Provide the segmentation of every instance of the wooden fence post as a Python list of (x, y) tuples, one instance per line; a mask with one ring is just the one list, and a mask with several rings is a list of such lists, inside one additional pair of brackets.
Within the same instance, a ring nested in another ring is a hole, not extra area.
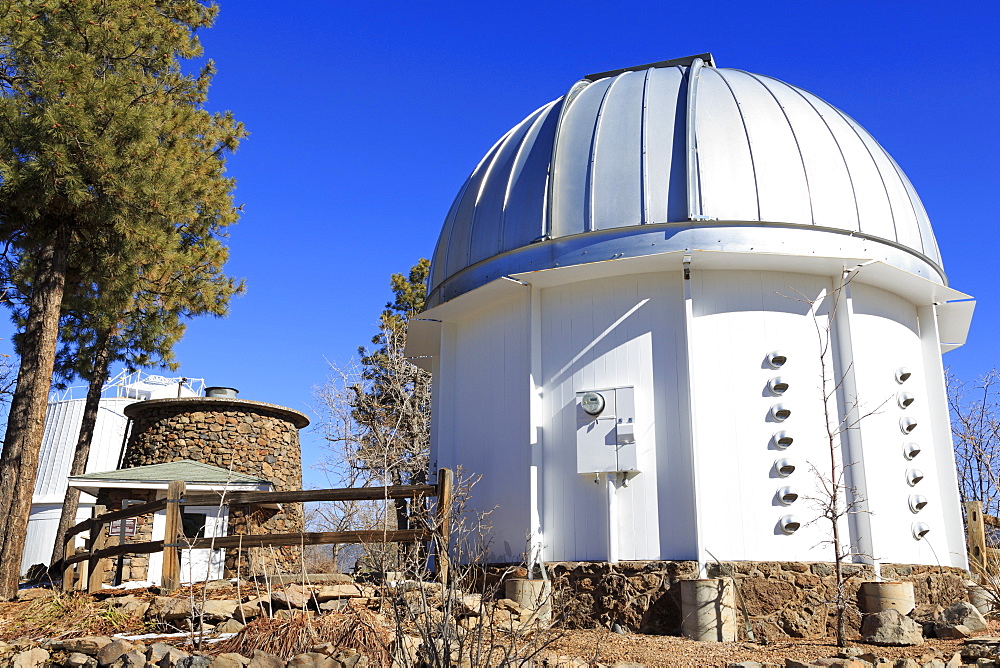
[[(985, 535), (985, 526), (982, 513), (982, 503), (977, 500), (964, 503), (967, 527), (967, 546), (970, 563), (970, 569), (975, 573), (985, 573), (987, 566), (987, 558)], [(973, 565), (978, 567), (978, 571)]]
[[(95, 552), (104, 548), (107, 541), (107, 533), (105, 530), (105, 525), (101, 523), (97, 523), (91, 530), (92, 539), (90, 550), (91, 554), (88, 560), (88, 574), (87, 589), (88, 593), (94, 593), (101, 590), (103, 582), (105, 560), (94, 556)], [(95, 518), (105, 514), (107, 508), (101, 504), (94, 507), (94, 514)]]
[(173, 481), (168, 484), (161, 581), (161, 588), (166, 592), (171, 593), (180, 587), (180, 548), (177, 546), (183, 534), (182, 513), (180, 502), (186, 490), (186, 485), (184, 481)]
[(74, 575), (74, 565), (67, 563), (69, 557), (75, 554), (76, 535), (68, 538), (64, 535), (62, 538), (64, 542), (64, 552), (62, 592), (72, 592)]
[(449, 575), (450, 562), (449, 551), (451, 512), (453, 501), (454, 473), (449, 469), (443, 468), (438, 471), (437, 494), (437, 548), (436, 552), (438, 579), (442, 584), (447, 584)]

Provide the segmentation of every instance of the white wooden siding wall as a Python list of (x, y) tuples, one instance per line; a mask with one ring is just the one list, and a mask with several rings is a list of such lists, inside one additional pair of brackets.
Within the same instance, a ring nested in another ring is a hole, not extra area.
[(640, 473), (617, 491), (619, 559), (689, 558), (694, 551), (689, 476), (682, 475), (687, 461), (686, 443), (681, 442), (677, 406), (677, 340), (682, 339), (683, 317), (680, 272), (634, 275), (588, 281), (542, 290), (541, 327), (543, 410), (549, 421), (543, 428), (543, 550), (547, 560), (605, 560), (608, 556), (608, 503), (606, 482), (576, 473), (576, 393), (582, 390), (634, 386), (637, 452)]
[[(875, 287), (854, 282), (851, 286), (854, 310), (853, 331), (855, 366), (862, 413), (875, 412), (861, 421), (861, 428), (875, 558), (886, 563), (934, 564), (949, 559), (942, 502), (942, 485), (953, 482), (937, 472), (935, 449), (951, 444), (934, 442), (927, 379), (924, 367), (916, 307), (900, 297)], [(929, 498), (928, 506), (916, 515), (909, 510), (908, 499), (911, 494), (921, 494)], [(924, 521), (932, 528), (925, 540), (915, 541), (910, 528), (914, 521)], [(924, 450), (911, 462), (903, 457), (903, 443), (918, 442)], [(907, 468), (919, 468), (926, 477), (913, 488), (906, 483)], [(903, 416), (917, 419), (918, 426), (908, 437), (901, 432), (899, 421)], [(897, 392), (906, 391), (915, 395), (915, 402), (905, 410), (897, 404)], [(895, 369), (908, 366), (914, 375), (901, 385), (895, 381)]]
[[(919, 308), (918, 313), (923, 361), (924, 381), (920, 386), (926, 389), (929, 407), (930, 429), (922, 435), (933, 444), (930, 454), (934, 457), (941, 496), (941, 509), (945, 524), (937, 530), (932, 526), (933, 535), (929, 545), (934, 546), (942, 563), (968, 570), (965, 534), (962, 518), (962, 509), (959, 495), (946, 386), (935, 305), (927, 305)], [(942, 554), (942, 544), (946, 546), (947, 555)]]
[(441, 365), (441, 396), (436, 400), (439, 418), (436, 453), (439, 466), (462, 467), (462, 475), (482, 476), (473, 488), (468, 510), (483, 512), (492, 511), (488, 521), (492, 525), (490, 555), (492, 561), (520, 561), (524, 552), (530, 517), (529, 470), (529, 364), (528, 291), (525, 287), (524, 296), (509, 299), (467, 315), (459, 322), (444, 328)]
[[(695, 314), (691, 350), (693, 359), (697, 439), (699, 520), (704, 548), (722, 560), (830, 560), (830, 549), (817, 543), (827, 539), (829, 529), (821, 524), (805, 525), (818, 514), (805, 497), (817, 495), (815, 475), (809, 470), (812, 462), (822, 471), (828, 468), (829, 454), (823, 421), (820, 349), (813, 317), (803, 299), (813, 299), (831, 290), (829, 278), (790, 273), (742, 271), (700, 271), (692, 267), (692, 293)], [(804, 526), (793, 535), (785, 535), (777, 528), (780, 517), (789, 513), (799, 516)], [(789, 484), (799, 491), (800, 499), (786, 508), (776, 501), (776, 489)], [(778, 478), (773, 470), (774, 461), (782, 456), (794, 460), (798, 468), (790, 477)], [(769, 394), (766, 383), (777, 374), (788, 379), (789, 389), (780, 399)], [(775, 423), (768, 415), (771, 405), (780, 402), (790, 405), (793, 415), (783, 423)], [(774, 448), (771, 435), (782, 428), (793, 432), (795, 442), (784, 451)], [(773, 370), (764, 362), (768, 351), (783, 349), (789, 360), (780, 370)], [(826, 316), (821, 316), (820, 327), (826, 327)]]

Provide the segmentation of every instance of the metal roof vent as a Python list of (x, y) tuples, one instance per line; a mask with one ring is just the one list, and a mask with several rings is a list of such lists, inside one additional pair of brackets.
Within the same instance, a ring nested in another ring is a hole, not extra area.
[(209, 387), (205, 389), (205, 396), (211, 398), (217, 398), (236, 399), (239, 392), (237, 389), (229, 387)]

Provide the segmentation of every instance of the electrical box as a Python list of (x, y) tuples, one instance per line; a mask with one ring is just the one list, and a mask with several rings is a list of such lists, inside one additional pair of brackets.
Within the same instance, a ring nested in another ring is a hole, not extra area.
[(612, 472), (638, 472), (635, 440), (636, 428), (634, 408), (634, 387), (620, 387), (615, 388), (577, 392), (576, 399), (577, 421), (577, 469), (579, 474), (588, 474)]

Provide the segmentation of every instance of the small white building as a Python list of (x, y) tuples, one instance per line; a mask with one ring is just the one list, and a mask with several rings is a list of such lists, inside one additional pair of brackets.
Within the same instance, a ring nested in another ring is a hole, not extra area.
[(473, 506), (493, 511), (493, 560), (596, 560), (701, 560), (830, 561), (829, 524), (816, 521), (817, 475), (828, 475), (831, 450), (826, 425), (853, 427), (834, 436), (834, 455), (847, 466), (848, 499), (859, 511), (842, 522), (859, 561), (967, 566), (940, 354), (964, 343), (975, 302), (949, 286), (927, 214), (910, 182), (886, 151), (849, 116), (807, 91), (766, 76), (717, 67), (706, 55), (588, 76), (517, 124), (490, 149), (458, 193), (434, 251), (427, 310), (409, 325), (408, 353), (433, 373), (432, 470), (445, 465), (483, 476), (473, 491)]
[[(49, 564), (55, 540), (85, 406), (87, 387), (70, 389), (51, 396), (48, 406), (21, 568), (22, 573), (35, 564)], [(139, 372), (128, 374), (123, 372), (108, 381), (102, 392), (86, 473), (118, 469), (127, 434), (128, 421), (123, 411), (126, 406), (140, 400), (198, 396), (205, 385), (202, 379), (171, 378)], [(77, 515), (78, 522), (90, 517), (94, 501), (92, 495), (82, 494)]]

